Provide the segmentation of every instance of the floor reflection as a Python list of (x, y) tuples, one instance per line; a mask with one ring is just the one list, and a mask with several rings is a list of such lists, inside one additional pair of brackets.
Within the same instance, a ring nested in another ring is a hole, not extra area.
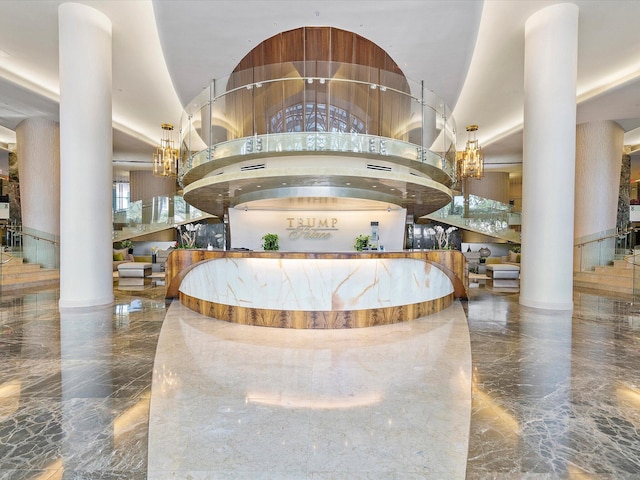
[[(468, 314), (472, 367), (472, 401), (466, 477), (470, 479), (579, 478), (640, 478), (640, 316), (625, 300), (576, 292), (573, 314), (537, 311), (518, 306), (517, 294), (491, 294), (482, 288), (472, 289), (470, 302), (462, 305)], [(0, 479), (59, 480), (147, 479), (152, 371), (161, 380), (153, 393), (166, 402), (196, 401), (171, 421), (169, 442), (180, 436), (186, 420), (195, 422), (209, 411), (211, 390), (195, 388), (189, 375), (193, 354), (152, 365), (166, 310), (162, 287), (138, 292), (115, 291), (117, 299), (112, 307), (85, 317), (59, 315), (56, 289), (0, 293)], [(390, 459), (377, 453), (370, 469), (384, 467), (367, 477), (354, 474), (354, 465), (347, 465), (349, 455), (392, 437), (378, 434), (409, 432), (406, 442), (424, 433), (424, 424), (444, 421), (452, 410), (448, 404), (433, 409), (415, 409), (425, 401), (406, 394), (412, 388), (429, 392), (428, 362), (412, 366), (408, 376), (387, 362), (381, 369), (398, 380), (386, 391), (362, 365), (373, 357), (362, 353), (390, 340), (384, 335), (365, 338), (358, 350), (333, 353), (341, 342), (312, 354), (289, 343), (279, 347), (269, 329), (259, 329), (262, 347), (253, 349), (246, 336), (233, 337), (231, 328), (219, 333), (217, 347), (245, 341), (238, 353), (254, 367), (235, 376), (229, 370), (223, 376), (206, 368), (193, 373), (196, 379), (206, 376), (218, 393), (215, 403), (224, 421), (201, 431), (207, 435), (204, 443), (174, 442), (174, 451), (194, 451), (203, 458), (227, 458), (246, 467), (225, 478), (408, 478), (381, 465)], [(290, 466), (288, 454), (311, 455), (295, 441), (299, 433), (285, 420), (296, 414), (310, 436), (329, 440), (310, 446), (332, 471), (308, 477), (300, 472), (280, 477), (267, 470), (260, 477), (246, 472), (257, 457)], [(238, 451), (233, 443), (264, 434), (282, 419), (283, 428), (279, 445), (261, 452)], [(182, 335), (198, 357), (207, 352), (206, 334), (195, 323), (182, 324)], [(407, 363), (445, 348), (444, 343), (427, 350), (385, 347), (385, 353)], [(274, 379), (264, 352), (277, 352), (280, 364), (289, 367)], [(301, 361), (331, 367), (332, 376), (319, 381), (318, 369), (303, 370)], [(210, 350), (211, 365), (225, 366), (224, 348)], [(232, 403), (224, 397), (244, 380), (256, 388), (245, 388)], [(391, 399), (408, 407), (384, 414), (380, 406)], [(451, 478), (451, 475), (424, 470), (412, 478)], [(452, 377), (452, 364), (442, 364), (435, 370), (444, 377)], [(216, 477), (203, 469), (191, 474), (194, 480)], [(427, 453), (400, 447), (400, 453), (427, 457)], [(311, 394), (299, 395), (302, 386), (317, 383)], [(179, 478), (179, 464), (165, 472)], [(231, 443), (217, 442), (221, 435), (230, 435)], [(333, 415), (329, 423), (320, 417), (328, 411)], [(354, 417), (345, 414), (349, 410), (365, 412)], [(431, 439), (431, 444), (444, 444), (444, 438)], [(353, 470), (341, 476), (335, 473), (350, 468)]]
[(149, 479), (186, 478), (246, 478), (257, 479), (342, 478), (463, 479), (468, 445), (471, 372), (468, 329), (463, 307), (457, 302), (446, 310), (411, 322), (367, 328), (335, 330), (303, 330), (256, 327), (228, 323), (204, 317), (174, 302), (168, 312), (158, 344), (152, 394), (149, 434)]
[(637, 368), (640, 357), (638, 328), (627, 301), (576, 293), (574, 312), (548, 312), (519, 306), (517, 295), (492, 295), (480, 289), (473, 292), (468, 311), (474, 370), (473, 382), (474, 388), (467, 479), (501, 478), (530, 478), (533, 474), (545, 478), (635, 478), (640, 475), (640, 417), (638, 389), (640, 374)]
[(58, 290), (47, 290), (14, 292), (0, 297), (0, 479), (146, 479), (148, 416), (152, 366), (157, 340), (165, 313), (165, 303), (162, 288), (143, 299), (118, 292), (115, 304), (109, 307), (87, 310), (58, 312)]

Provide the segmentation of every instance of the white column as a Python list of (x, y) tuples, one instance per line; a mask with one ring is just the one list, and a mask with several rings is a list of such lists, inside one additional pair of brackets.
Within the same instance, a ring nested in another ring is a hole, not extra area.
[(569, 310), (573, 309), (573, 248), (575, 157), (577, 55), (578, 27), (578, 6), (571, 4), (556, 4), (545, 8), (530, 17), (525, 24), (524, 115), (522, 240), (520, 304), (535, 308)]
[(59, 6), (60, 126), (61, 175), (60, 224), (61, 228), (60, 309), (110, 304), (113, 300), (112, 255), (112, 58), (111, 21), (100, 12), (85, 5), (66, 3)]
[(44, 119), (35, 118), (22, 121), (16, 128), (16, 138), (20, 188), (21, 213), (23, 227), (58, 236), (60, 232), (60, 186), (59, 182), (60, 174), (59, 129), (58, 122)]
[(576, 135), (576, 185), (575, 200), (576, 204), (575, 219), (575, 235), (576, 239), (606, 230), (616, 228), (621, 166), (624, 142), (624, 130), (619, 124), (613, 121), (600, 121), (578, 125)]
[[(615, 232), (617, 225), (618, 199), (620, 194), (620, 178), (624, 141), (624, 130), (618, 123), (608, 120), (577, 125), (576, 140), (576, 167), (575, 214), (574, 229), (575, 243), (581, 243), (588, 237), (607, 231)], [(600, 242), (588, 244), (574, 250), (574, 270), (589, 269), (604, 263), (613, 262), (615, 255), (615, 238), (609, 238)]]

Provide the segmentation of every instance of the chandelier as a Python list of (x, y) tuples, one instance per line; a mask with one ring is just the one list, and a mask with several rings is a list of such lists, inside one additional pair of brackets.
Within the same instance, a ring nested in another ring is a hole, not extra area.
[(474, 178), (479, 179), (483, 177), (484, 171), (484, 155), (481, 148), (478, 145), (478, 141), (475, 133), (478, 129), (478, 125), (472, 125), (465, 127), (468, 134), (465, 150), (461, 152), (457, 152), (456, 159), (456, 177), (461, 180), (465, 178)]
[(178, 150), (174, 148), (173, 144), (172, 133), (174, 127), (170, 124), (161, 124), (162, 132), (163, 132), (161, 142), (156, 148), (156, 151), (153, 156), (153, 176), (170, 177), (177, 177), (177, 171), (179, 155)]

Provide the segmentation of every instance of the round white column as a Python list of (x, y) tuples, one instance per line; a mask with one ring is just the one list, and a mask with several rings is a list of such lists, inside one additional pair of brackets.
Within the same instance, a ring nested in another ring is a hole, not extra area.
[(576, 239), (606, 230), (615, 230), (617, 222), (617, 211), (620, 183), (620, 176), (624, 142), (624, 130), (619, 124), (613, 121), (600, 121), (577, 125), (576, 135), (576, 183), (575, 200), (576, 204), (575, 219), (575, 235)]
[(23, 120), (16, 128), (16, 138), (18, 165), (20, 182), (20, 195), (22, 224), (25, 229), (31, 229), (57, 236), (60, 232), (60, 165), (59, 126), (57, 122), (38, 118)]
[(573, 309), (573, 242), (575, 165), (576, 95), (578, 25), (578, 7), (573, 4), (555, 4), (539, 11), (528, 19), (525, 26), (524, 117), (522, 239), (520, 304), (535, 308), (569, 310)]
[(60, 309), (110, 304), (113, 300), (112, 253), (112, 57), (111, 22), (103, 13), (85, 5), (66, 3), (59, 6), (60, 127), (61, 174), (60, 223), (61, 242), (60, 289)]
[[(618, 123), (608, 120), (577, 125), (576, 138), (576, 181), (575, 200), (574, 243), (581, 243), (595, 234), (607, 231), (614, 233), (617, 226), (618, 200), (620, 193), (620, 178), (624, 141), (624, 130)], [(574, 271), (592, 270), (595, 266), (614, 261), (616, 238), (608, 238), (599, 242), (587, 244), (574, 250)]]

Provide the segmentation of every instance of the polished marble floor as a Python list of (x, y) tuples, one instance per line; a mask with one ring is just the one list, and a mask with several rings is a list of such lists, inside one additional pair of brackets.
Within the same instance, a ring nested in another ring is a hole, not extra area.
[(148, 479), (329, 479), (386, 478), (392, 479), (464, 478), (471, 404), (471, 371), (468, 330), (463, 308), (458, 302), (444, 311), (415, 321), (377, 327), (342, 330), (297, 330), (237, 325), (204, 317), (175, 302), (169, 310), (159, 339), (152, 390), (149, 435)]
[[(375, 327), (367, 332), (290, 332), (225, 324), (200, 317), (178, 305), (165, 305), (161, 287), (135, 292), (116, 291), (117, 300), (112, 307), (74, 314), (58, 314), (56, 289), (0, 294), (0, 479), (55, 480), (267, 478), (271, 479), (346, 478), (591, 479), (640, 479), (640, 315), (627, 300), (576, 292), (573, 313), (549, 312), (518, 306), (516, 294), (493, 294), (482, 288), (471, 290), (471, 301), (458, 303), (438, 316), (395, 328)], [(464, 385), (469, 385), (471, 401), (465, 402)], [(460, 319), (466, 310), (469, 329)]]

